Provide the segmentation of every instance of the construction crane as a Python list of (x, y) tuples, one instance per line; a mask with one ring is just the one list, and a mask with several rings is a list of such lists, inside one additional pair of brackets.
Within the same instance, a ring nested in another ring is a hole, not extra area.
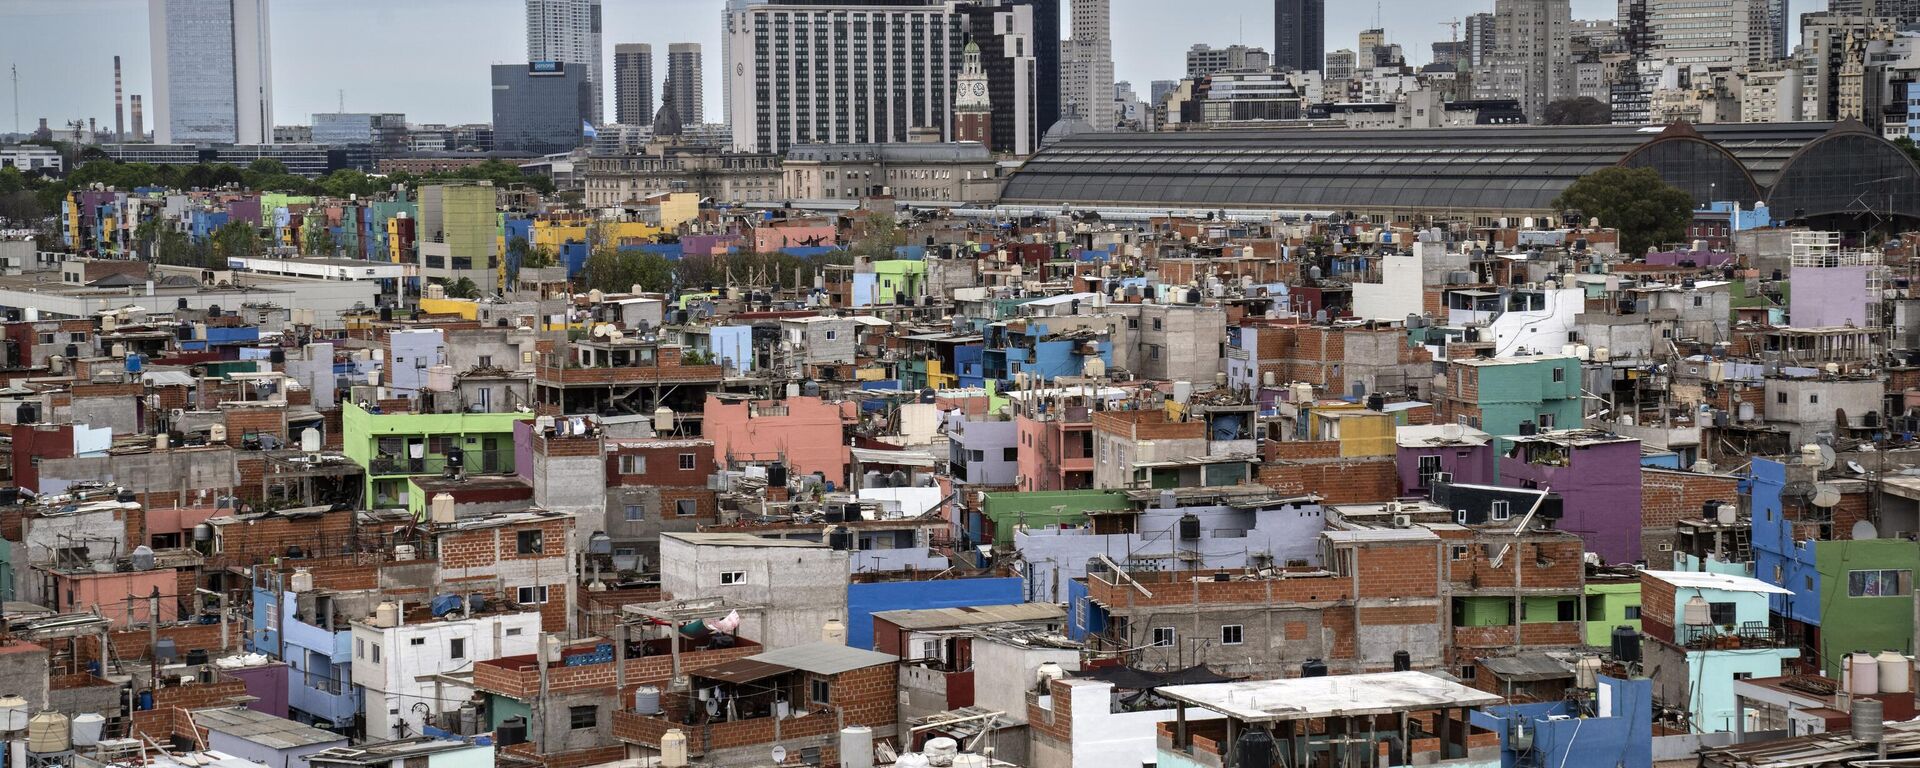
[(1459, 31), (1463, 21), (1459, 19), (1453, 19), (1443, 22), (1439, 22), (1439, 25), (1450, 27), (1450, 42), (1454, 43), (1458, 42)]

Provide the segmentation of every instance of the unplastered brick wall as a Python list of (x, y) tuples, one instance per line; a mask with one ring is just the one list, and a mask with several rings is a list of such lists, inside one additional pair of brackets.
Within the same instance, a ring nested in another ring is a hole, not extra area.
[[(177, 655), (183, 658), (188, 651), (204, 650), (217, 657), (222, 649), (220, 624), (183, 624), (158, 628), (157, 633), (160, 638), (174, 640)], [(149, 629), (142, 629), (108, 633), (107, 638), (108, 647), (113, 659), (122, 661), (145, 660), (149, 658), (150, 640)], [(74, 638), (75, 654), (82, 663), (102, 660), (99, 635), (86, 635)], [(228, 627), (228, 647), (236, 649), (241, 647), (246, 626), (235, 622)]]
[(303, 554), (317, 556), (343, 554), (351, 549), (356, 515), (351, 511), (334, 511), (299, 517), (270, 516), (220, 526), (218, 532), (218, 549), (208, 560), (208, 567), (223, 567), (227, 565), (248, 565), (286, 556), (289, 548), (298, 547)]
[(1276, 461), (1261, 465), (1256, 478), (1260, 483), (1288, 495), (1319, 494), (1325, 504), (1347, 504), (1389, 500), (1398, 494), (1398, 476), (1393, 456), (1368, 458), (1318, 459), (1295, 461)]
[(1704, 505), (1711, 500), (1737, 503), (1739, 498), (1738, 481), (1735, 476), (1672, 471), (1650, 468), (1641, 468), (1642, 503), (1641, 507), (1642, 545), (1642, 558), (1651, 568), (1671, 568), (1673, 553), (1678, 543), (1677, 522), (1682, 519), (1698, 519), (1702, 517)]

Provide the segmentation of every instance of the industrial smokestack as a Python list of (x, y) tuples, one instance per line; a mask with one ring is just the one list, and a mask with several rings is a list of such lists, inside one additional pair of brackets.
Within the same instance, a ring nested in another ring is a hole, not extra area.
[(114, 71), (115, 125), (115, 139), (117, 143), (125, 143), (125, 128), (123, 108), (123, 100), (121, 62), (120, 56), (116, 55), (113, 57)]
[(144, 133), (142, 103), (142, 95), (135, 94), (130, 96), (131, 123), (132, 131), (136, 141), (144, 141)]

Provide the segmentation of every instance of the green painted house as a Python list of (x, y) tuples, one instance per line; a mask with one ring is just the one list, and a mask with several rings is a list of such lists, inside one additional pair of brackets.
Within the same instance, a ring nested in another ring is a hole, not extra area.
[(1577, 358), (1557, 355), (1498, 359), (1468, 359), (1451, 361), (1446, 388), (1440, 398), (1443, 402), (1443, 417), (1450, 421), (1463, 416), (1467, 425), (1496, 436), (1511, 436), (1519, 434), (1523, 422), (1530, 422), (1541, 431), (1582, 427), (1583, 409), (1580, 362)]
[(1012, 547), (1015, 527), (1022, 525), (1032, 528), (1089, 525), (1089, 512), (1130, 510), (1133, 505), (1122, 490), (1084, 490), (989, 493), (984, 495), (980, 514), (970, 514), (966, 528), (975, 541), (985, 541), (985, 532), (990, 526), (992, 542), (998, 547)]
[(1820, 615), (1819, 654), (1828, 675), (1839, 675), (1839, 660), (1856, 649), (1877, 652), (1890, 649), (1906, 655), (1915, 652), (1915, 602), (1912, 587), (1912, 575), (1920, 566), (1920, 544), (1901, 538), (1862, 540), (1830, 540), (1811, 542), (1818, 576), (1815, 586), (1821, 596)]
[(874, 304), (885, 305), (910, 304), (923, 292), (926, 276), (926, 265), (923, 261), (903, 259), (877, 260), (872, 264), (876, 282)]
[(1605, 647), (1610, 646), (1612, 630), (1620, 626), (1629, 626), (1637, 632), (1643, 628), (1640, 619), (1641, 601), (1641, 589), (1637, 579), (1613, 581), (1590, 581), (1585, 585), (1586, 607), (1585, 643), (1590, 646)]
[(350, 402), (342, 404), (343, 453), (365, 469), (365, 503), (375, 507), (403, 507), (409, 505), (408, 477), (445, 474), (448, 453), (459, 448), (465, 474), (509, 474), (515, 472), (514, 422), (533, 420), (532, 413), (453, 413), (449, 414), (371, 413)]

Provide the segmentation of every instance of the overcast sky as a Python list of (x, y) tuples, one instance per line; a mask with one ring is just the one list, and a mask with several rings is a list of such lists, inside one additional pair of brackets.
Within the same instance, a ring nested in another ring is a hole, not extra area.
[[(307, 124), (313, 111), (334, 111), (342, 101), (348, 111), (404, 112), (412, 122), (460, 123), (490, 121), (489, 64), (525, 62), (524, 4), (521, 0), (272, 0), (275, 123)], [(57, 127), (69, 119), (93, 117), (112, 127), (112, 56), (122, 56), (126, 93), (151, 93), (147, 0), (0, 0), (0, 64), (18, 66), (19, 125), (30, 131), (41, 116)], [(1184, 72), (1183, 52), (1194, 43), (1272, 46), (1272, 0), (1111, 0), (1117, 78), (1133, 82), (1143, 97), (1151, 79), (1176, 79)], [(664, 76), (666, 43), (701, 42), (706, 48), (707, 115), (714, 121), (722, 114), (719, 52), (722, 0), (604, 0), (606, 71), (610, 77), (614, 43), (652, 42), (657, 75)], [(1415, 65), (1429, 60), (1431, 42), (1450, 39), (1444, 21), (1491, 9), (1493, 0), (1381, 0), (1377, 2), (1329, 1), (1327, 49), (1352, 48), (1358, 31), (1375, 25), (1376, 14)], [(1611, 18), (1615, 0), (1572, 0), (1577, 18)], [(12, 102), (0, 102), (0, 132), (13, 130)], [(1796, 0), (1794, 15), (1825, 6), (1825, 0)]]

